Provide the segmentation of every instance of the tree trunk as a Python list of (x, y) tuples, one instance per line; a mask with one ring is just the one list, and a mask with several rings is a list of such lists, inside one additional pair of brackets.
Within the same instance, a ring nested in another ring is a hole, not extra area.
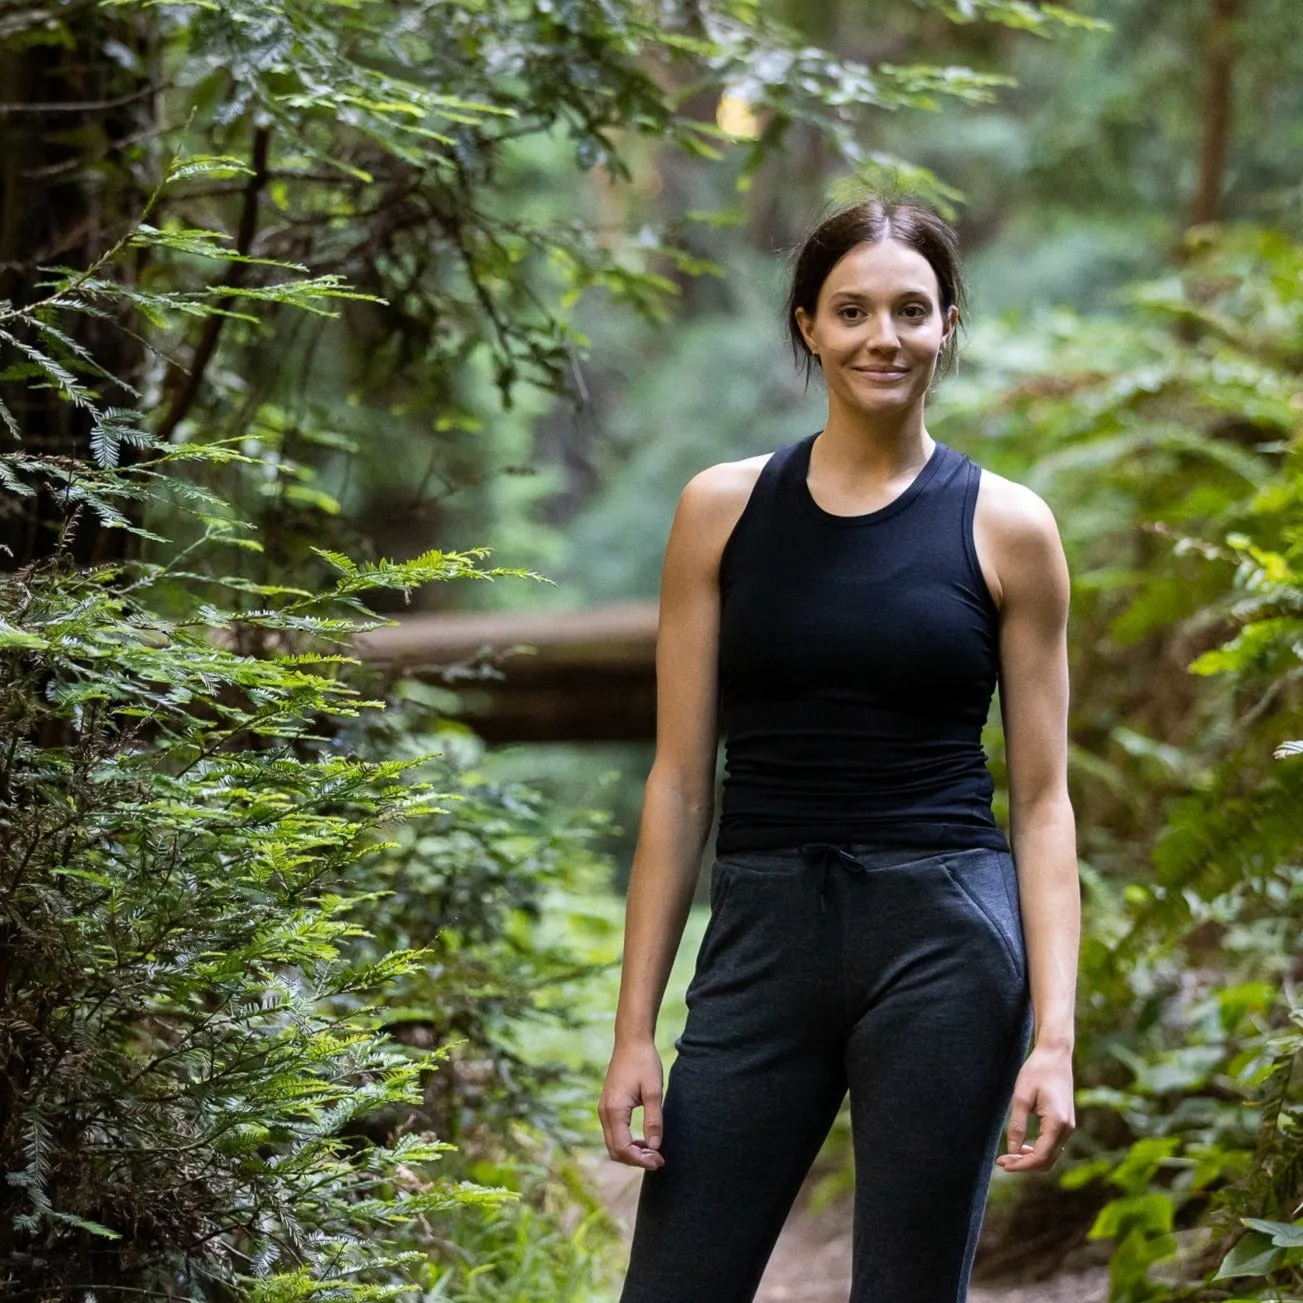
[(1243, 0), (1212, 0), (1205, 44), (1205, 81), (1198, 186), (1191, 214), (1191, 223), (1197, 225), (1215, 220), (1218, 214), (1230, 139), (1233, 65), (1234, 60), (1233, 27)]
[[(114, 16), (89, 3), (63, 7), (57, 41), (38, 25), (49, 18), (33, 11), (30, 27), (10, 27), (0, 48), (0, 300), (20, 308), (40, 298), (48, 266), (85, 268), (104, 252), (140, 214), (146, 193), (144, 147), (153, 125), (152, 49), (148, 29), (140, 19)], [(32, 455), (88, 458), (91, 423), (87, 414), (29, 376), (9, 373), (21, 359), (12, 346), (0, 346), (0, 395), (22, 430), (22, 450)], [(0, 494), (0, 561), (9, 569), (50, 554), (67, 512), (57, 495), (45, 490), (32, 499)], [(83, 315), (66, 315), (57, 323), (112, 374), (135, 386), (144, 374), (144, 347), (114, 321)], [(78, 521), (71, 549), (83, 563), (123, 556), (131, 536), (120, 530), (104, 530), (89, 512)], [(79, 377), (108, 405), (129, 406), (129, 393), (84, 370)], [(11, 434), (0, 430), (0, 446), (15, 450)], [(34, 332), (23, 341), (49, 347)]]

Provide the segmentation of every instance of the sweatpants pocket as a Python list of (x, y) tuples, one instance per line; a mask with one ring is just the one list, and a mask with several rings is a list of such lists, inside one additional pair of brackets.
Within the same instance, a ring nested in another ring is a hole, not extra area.
[(962, 852), (946, 854), (943, 862), (946, 875), (970, 909), (998, 939), (1016, 974), (1021, 978), (1026, 977), (1026, 954), (1018, 899), (1016, 870), (1012, 856), (1007, 852), (985, 848), (974, 848)]
[(711, 866), (708, 898), (712, 913), (717, 912), (721, 909), (728, 890), (729, 880), (729, 873), (727, 864), (717, 858)]
[(711, 866), (708, 896), (709, 915), (699, 943), (694, 977), (690, 989), (695, 986), (710, 958), (714, 941), (726, 906), (731, 884), (730, 866), (717, 858)]

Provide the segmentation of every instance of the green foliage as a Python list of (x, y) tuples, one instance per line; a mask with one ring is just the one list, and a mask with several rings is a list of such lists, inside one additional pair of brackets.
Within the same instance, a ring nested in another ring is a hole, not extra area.
[[(412, 1107), (444, 1050), (403, 1050), (381, 1030), (383, 994), (430, 959), (412, 946), (367, 956), (358, 947), (367, 898), (351, 880), (387, 824), (432, 810), (439, 794), (405, 775), (406, 760), (368, 761), (337, 752), (323, 728), (368, 707), (320, 644), (350, 634), (358, 620), (318, 614), (358, 605), (342, 591), (293, 596), (247, 615), (282, 648), (254, 658), (230, 646), (231, 617), (195, 592), (189, 608), (163, 617), (151, 602), (171, 567), (144, 563), (79, 570), (58, 554), (0, 580), (0, 611), (8, 650), (0, 674), (0, 704), (7, 740), (0, 769), (4, 979), (0, 991), (4, 1187), (0, 1271), (8, 1293), (46, 1298), (124, 1286), (162, 1292), (176, 1278), (242, 1285), (248, 1299), (289, 1298), (288, 1282), (331, 1281), (330, 1297), (385, 1297), (405, 1257), (391, 1242), (410, 1219), (510, 1196), (510, 1191), (439, 1179), (432, 1167), (450, 1146), (427, 1131), (360, 1139), (349, 1130), (382, 1108)], [(87, 469), (69, 477), (92, 498), (114, 491), (121, 473)]]
[(1125, 313), (1091, 319), (1056, 311), (1039, 324), (975, 340), (976, 368), (948, 390), (947, 421), (963, 416), (987, 437), (986, 460), (1031, 484), (1057, 506), (1074, 573), (1074, 702), (1072, 778), (1087, 892), (1078, 1063), (1082, 1161), (1061, 1178), (1067, 1188), (1103, 1181), (1108, 1196), (1089, 1234), (1113, 1242), (1110, 1297), (1115, 1303), (1202, 1298), (1208, 1281), (1232, 1278), (1274, 1299), (1303, 1285), (1291, 1227), (1303, 1204), (1303, 1100), (1299, 1079), (1303, 1022), (1295, 987), (1300, 936), (1303, 770), (1288, 743), (1303, 733), (1303, 450), (1299, 440), (1303, 316), (1295, 290), (1303, 270), (1303, 250), (1270, 230), (1229, 228), (1192, 232), (1181, 266), (1169, 279), (1130, 292)]
[[(1, 52), (68, 53), (68, 68), (114, 66), (113, 94), (156, 115), (120, 134), (89, 132), (67, 166), (119, 198), (112, 231), (92, 230), (86, 267), (24, 266), (18, 302), (0, 304), (0, 422), (24, 446), (0, 455), (0, 482), (59, 538), (0, 582), (0, 710), (4, 710), (0, 1092), (0, 1281), (14, 1297), (366, 1298), (412, 1293), (471, 1300), (576, 1297), (598, 1272), (606, 1228), (567, 1151), (592, 1103), (590, 1086), (516, 1048), (519, 1024), (543, 1016), (574, 1031), (557, 993), (586, 971), (563, 942), (538, 940), (546, 897), (595, 883), (591, 819), (562, 820), (524, 790), (477, 775), (477, 745), (404, 684), (370, 696), (341, 646), (370, 623), (367, 600), (451, 579), (524, 575), (482, 568), (483, 549), (431, 549), (419, 530), (354, 560), (351, 477), (365, 447), (406, 500), (480, 474), (488, 459), (447, 455), (452, 433), (484, 433), (485, 393), (564, 392), (586, 343), (569, 312), (593, 290), (660, 322), (687, 280), (716, 266), (679, 237), (722, 216), (647, 221), (634, 193), (618, 240), (568, 192), (560, 204), (516, 184), (547, 150), (622, 184), (638, 145), (734, 163), (740, 191), (795, 126), (815, 134), (864, 176), (928, 174), (860, 140), (864, 110), (986, 103), (1007, 78), (967, 67), (844, 60), (817, 50), (748, 4), (353, 2), (335, 5), (104, 0), (87, 20), (83, 5), (22, 10), (0, 28)], [(1026, 29), (1076, 22), (1065, 10), (997, 1), (924, 6), (961, 23), (980, 17)], [(700, 110), (726, 89), (766, 121), (756, 141), (736, 145)], [(384, 451), (383, 426), (418, 427), (434, 448), (427, 473)], [(77, 564), (72, 550), (93, 523), (130, 544), (112, 564)], [(52, 248), (74, 248), (95, 214), (51, 203)], [(131, 367), (109, 367), (84, 340), (88, 322), (128, 339)], [(31, 191), (5, 190), (7, 232), (48, 198), (35, 175)], [(71, 413), (69, 443), (48, 439), (47, 417)]]
[[(0, 309), (6, 339), (33, 325), (55, 340), (49, 352), (18, 348), (31, 367), (12, 379), (55, 386), (89, 412), (93, 464), (39, 451), (0, 454), (0, 481), (19, 499), (46, 489), (61, 526), (53, 553), (0, 577), (0, 821), (0, 1169), (0, 1279), (7, 1297), (45, 1300), (140, 1295), (286, 1303), (295, 1298), (376, 1299), (432, 1290), (447, 1298), (557, 1297), (598, 1276), (612, 1229), (557, 1146), (576, 1139), (574, 1091), (556, 1066), (526, 1064), (506, 1046), (512, 1022), (532, 1015), (546, 987), (586, 972), (561, 942), (536, 948), (532, 931), (545, 892), (588, 884), (603, 867), (585, 850), (582, 819), (568, 824), (519, 785), (488, 787), (447, 757), (447, 734), (475, 743), (447, 724), (416, 749), (414, 725), (374, 723), (387, 700), (365, 696), (350, 640), (378, 624), (362, 598), (457, 579), (531, 578), (526, 571), (482, 566), (486, 548), (360, 562), (329, 548), (312, 549), (331, 581), (305, 585), (226, 574), (220, 556), (265, 555), (265, 542), (202, 478), (222, 465), (277, 470), (240, 441), (157, 442), (135, 410), (109, 408), (69, 376), (94, 361), (54, 320), (97, 312), (87, 288), (164, 323), (181, 313), (221, 316), (226, 287), (183, 296), (100, 278), (129, 245), (177, 249), (166, 233), (142, 223), (87, 272), (58, 272), (40, 303)], [(87, 517), (141, 540), (140, 555), (113, 564), (79, 565), (70, 550)], [(289, 265), (277, 301), (309, 309), (321, 282)], [(148, 511), (184, 523), (192, 540), (183, 548), (135, 522)], [(189, 232), (187, 252), (202, 251), (204, 232)], [(120, 467), (123, 443), (139, 454)], [(468, 1262), (463, 1240), (484, 1250)]]
[[(142, 561), (81, 571), (59, 555), (0, 580), (0, 626), (6, 647), (0, 699), (8, 739), (0, 775), (4, 820), (0, 1074), (5, 1090), (0, 1278), (14, 1297), (111, 1297), (117, 1288), (163, 1292), (182, 1279), (193, 1297), (216, 1297), (223, 1282), (247, 1299), (386, 1297), (419, 1286), (464, 1299), (558, 1297), (602, 1270), (610, 1229), (562, 1147), (576, 1144), (590, 1101), (560, 1067), (528, 1062), (508, 1046), (512, 1025), (540, 1010), (548, 989), (586, 974), (563, 940), (536, 947), (532, 935), (545, 894), (593, 886), (605, 867), (583, 851), (584, 822), (566, 823), (527, 790), (476, 779), (477, 740), (445, 720), (424, 737), (414, 717), (425, 689), (403, 684), (383, 714), (348, 681), (353, 658), (331, 648), (374, 624), (357, 600), (371, 582), (406, 584), (510, 571), (476, 569), (472, 557), (427, 555), (408, 566), (365, 567), (331, 556), (341, 579), (319, 595), (287, 587), (254, 610), (227, 606), (220, 572)], [(128, 472), (83, 470), (73, 477), (91, 498), (159, 472), (152, 460)], [(560, 1229), (556, 1202), (562, 1188), (588, 1228), (578, 1241)], [(196, 567), (234, 530), (222, 526), (184, 559)], [(255, 630), (257, 655), (236, 647)]]
[(595, 811), (566, 811), (519, 782), (496, 778), (484, 768), (490, 760), (480, 739), (442, 713), (446, 691), (408, 681), (397, 684), (386, 712), (361, 715), (337, 736), (337, 745), (359, 754), (404, 760), (411, 779), (454, 794), (441, 814), (407, 819), (354, 879), (377, 898), (367, 905), (368, 951), (377, 962), (389, 951), (418, 947), (429, 961), (392, 985), (386, 1020), (394, 1034), (418, 1044), (461, 1043), (453, 1058), (458, 1086), (438, 1129), (459, 1144), (469, 1137), (505, 1136), (516, 1122), (526, 1121), (555, 1139), (575, 1146), (592, 1138), (594, 1081), (576, 1081), (556, 1063), (533, 1064), (510, 1045), (521, 1026), (565, 1035), (576, 1029), (570, 984), (591, 975), (569, 934), (543, 936), (545, 910), (564, 912), (576, 897), (605, 888), (610, 867), (589, 848), (606, 830), (607, 818)]
[[(926, 169), (864, 142), (869, 115), (988, 101), (1009, 79), (950, 59), (864, 62), (821, 50), (759, 6), (625, 0), (448, 4), (440, 0), (317, 6), (242, 0), (221, 6), (166, 0), (107, 0), (98, 11), (118, 25), (99, 57), (138, 82), (167, 86), (145, 139), (95, 158), (95, 166), (149, 192), (159, 156), (168, 157), (166, 202), (148, 205), (143, 224), (111, 235), (95, 268), (50, 271), (42, 307), (27, 303), (3, 344), (82, 401), (93, 362), (75, 349), (65, 313), (90, 310), (108, 320), (143, 318), (160, 361), (144, 377), (155, 428), (178, 440), (245, 439), (260, 468), (232, 460), (220, 489), (249, 518), (270, 523), (281, 542), (271, 564), (312, 567), (303, 540), (354, 550), (354, 517), (404, 514), (423, 527), (452, 491), (528, 467), (482, 434), (489, 421), (498, 434), (543, 393), (583, 396), (580, 362), (590, 342), (575, 320), (581, 304), (597, 297), (664, 324), (691, 278), (719, 268), (697, 239), (721, 214), (713, 205), (682, 213), (649, 203), (642, 171), (718, 161), (741, 188), (799, 132), (825, 140), (833, 154), (867, 179), (895, 175), (954, 198)], [(980, 19), (1049, 32), (1078, 21), (1062, 10), (1018, 3), (925, 4), (961, 24)], [(56, 8), (15, 15), (0, 48), (74, 41), (73, 19)], [(756, 140), (734, 141), (713, 123), (713, 104), (723, 92), (745, 101), (764, 126)], [(366, 520), (364, 550), (401, 552), (383, 521)], [(175, 537), (184, 522), (158, 521), (159, 532)], [(251, 577), (271, 581), (248, 556)]]

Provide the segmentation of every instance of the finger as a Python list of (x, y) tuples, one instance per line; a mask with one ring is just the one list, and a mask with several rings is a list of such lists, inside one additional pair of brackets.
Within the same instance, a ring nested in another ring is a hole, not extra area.
[(627, 1153), (632, 1143), (631, 1124), (632, 1113), (635, 1106), (632, 1101), (619, 1101), (610, 1108), (607, 1119), (609, 1128), (609, 1148), (612, 1155), (620, 1161), (627, 1161), (621, 1156)]
[(1064, 1129), (1064, 1120), (1060, 1118), (1043, 1118), (1033, 1150), (1032, 1160), (1047, 1169), (1052, 1166), (1067, 1138)]
[(649, 1148), (659, 1150), (663, 1133), (663, 1124), (662, 1103), (660, 1093), (646, 1090), (644, 1094), (644, 1133), (645, 1143)]
[(609, 1156), (613, 1159), (617, 1158), (616, 1149), (617, 1145), (615, 1124), (614, 1120), (620, 1105), (605, 1097), (599, 1108), (599, 1115), (602, 1127), (604, 1140)]
[(995, 1162), (1005, 1170), (1018, 1170), (1017, 1165), (1021, 1160), (1032, 1154), (1033, 1146), (1024, 1142), (1017, 1154), (1007, 1153), (998, 1155)]
[(1012, 1104), (1010, 1120), (1007, 1133), (1008, 1140), (1007, 1151), (1010, 1155), (1016, 1154), (1024, 1143), (1032, 1100), (1015, 1095)]
[(664, 1158), (655, 1149), (650, 1147), (641, 1139), (634, 1139), (631, 1130), (631, 1119), (636, 1103), (630, 1100), (616, 1105), (607, 1112), (610, 1129), (610, 1141), (607, 1148), (612, 1158), (621, 1163), (646, 1169), (656, 1169), (664, 1165)]
[(622, 1164), (650, 1171), (658, 1170), (664, 1166), (665, 1160), (657, 1151), (641, 1147), (635, 1144), (626, 1150), (617, 1150), (616, 1160)]
[(641, 1138), (632, 1138), (627, 1145), (616, 1148), (615, 1157), (621, 1163), (649, 1170), (656, 1170), (664, 1165), (665, 1159), (657, 1150), (647, 1146)]
[(1039, 1132), (1034, 1145), (1030, 1146), (1024, 1144), (1019, 1155), (1012, 1157), (1003, 1166), (1006, 1171), (1045, 1171), (1053, 1166), (1066, 1140), (1061, 1121), (1052, 1119), (1042, 1119)]
[(611, 1112), (614, 1106), (605, 1100), (599, 1108), (599, 1117), (601, 1121), (604, 1141), (608, 1154), (612, 1159), (616, 1158), (614, 1134), (610, 1119)]

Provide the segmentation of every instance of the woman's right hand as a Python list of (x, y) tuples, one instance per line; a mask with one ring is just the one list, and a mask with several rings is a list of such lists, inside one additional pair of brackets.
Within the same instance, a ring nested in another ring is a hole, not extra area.
[[(660, 1054), (651, 1038), (625, 1044), (618, 1043), (610, 1061), (598, 1108), (608, 1153), (616, 1162), (655, 1171), (664, 1165), (664, 1158), (659, 1152), (662, 1135), (662, 1101), (663, 1068)], [(632, 1111), (639, 1106), (643, 1108), (644, 1137), (634, 1139), (631, 1134)]]

